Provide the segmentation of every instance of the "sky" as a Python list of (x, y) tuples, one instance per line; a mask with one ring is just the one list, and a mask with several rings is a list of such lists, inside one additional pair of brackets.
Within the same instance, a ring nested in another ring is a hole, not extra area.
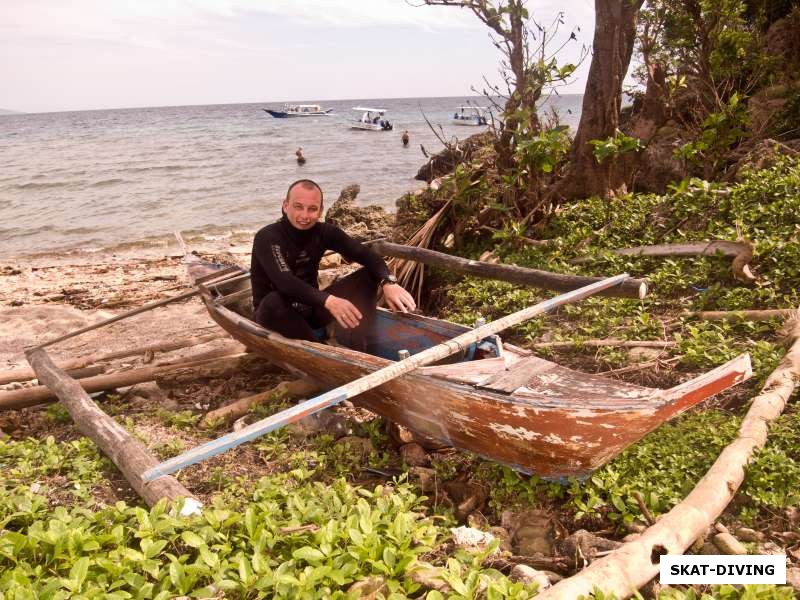
[[(488, 29), (470, 11), (453, 7), (414, 6), (422, 0), (0, 0), (0, 109), (35, 112), (155, 106), (373, 98), (459, 96), (484, 87), (483, 76), (497, 83), (500, 53), (491, 43)], [(549, 26), (562, 9), (564, 20), (551, 46), (555, 51), (576, 27), (577, 42), (569, 42), (559, 55), (559, 63), (576, 62), (583, 46), (591, 45), (594, 17), (592, 0), (529, 0), (528, 9), (538, 22)], [(558, 90), (563, 93), (583, 93), (589, 62), (587, 57), (571, 84)]]

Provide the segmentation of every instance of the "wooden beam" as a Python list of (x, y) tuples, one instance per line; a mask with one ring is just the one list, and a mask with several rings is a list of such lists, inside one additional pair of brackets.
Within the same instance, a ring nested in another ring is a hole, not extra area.
[[(90, 355), (85, 357), (63, 361), (59, 361), (55, 363), (58, 368), (68, 371), (75, 369), (80, 369), (96, 363), (148, 353), (165, 352), (197, 345), (228, 336), (222, 333), (216, 332), (198, 336), (169, 341), (163, 341), (144, 346), (107, 353)], [(18, 381), (28, 381), (36, 377), (34, 371), (28, 367), (0, 372), (0, 385)], [(69, 373), (75, 378), (80, 378), (73, 373)]]
[[(192, 361), (160, 367), (148, 367), (104, 375), (100, 375), (79, 380), (77, 384), (87, 392), (95, 392), (128, 386), (162, 377), (171, 373), (200, 368), (207, 369), (215, 366), (219, 363), (226, 363), (230, 368), (235, 369), (243, 358), (249, 356), (246, 352), (226, 357), (199, 361)], [(55, 401), (56, 396), (47, 385), (40, 385), (0, 393), (0, 410), (18, 409)]]
[(204, 460), (307, 416), (323, 410), (418, 368), (459, 352), (471, 344), (567, 303), (584, 299), (604, 289), (619, 285), (629, 275), (624, 274), (605, 279), (539, 303), (490, 323), (476, 328), (400, 361), (391, 364), (353, 381), (248, 426), (239, 431), (221, 437), (168, 460), (143, 474), (145, 480), (151, 480)]
[(144, 447), (113, 419), (100, 410), (76, 381), (55, 366), (50, 358), (43, 349), (36, 349), (25, 353), (39, 380), (44, 382), (60, 400), (82, 433), (93, 440), (100, 450), (110, 458), (119, 469), (137, 493), (151, 507), (163, 498), (172, 501), (181, 498), (193, 500), (189, 507), (199, 508), (199, 502), (188, 490), (173, 477), (162, 477), (158, 481), (146, 482), (140, 477), (144, 471), (156, 465), (158, 461)]
[[(495, 279), (523, 285), (564, 292), (571, 291), (602, 280), (602, 278), (562, 274), (512, 265), (492, 264), (463, 258), (421, 248), (408, 246), (382, 241), (371, 243), (370, 248), (380, 254), (444, 268), (448, 270), (484, 278)], [(611, 288), (603, 290), (598, 295), (604, 296), (634, 298), (641, 299), (647, 295), (647, 284), (645, 280), (628, 278)]]
[(240, 399), (229, 404), (207, 413), (201, 422), (201, 426), (208, 426), (218, 422), (230, 422), (246, 414), (253, 407), (269, 401), (306, 397), (310, 394), (316, 393), (319, 389), (318, 385), (306, 379), (296, 379), (298, 380), (284, 381), (266, 391)]
[(592, 347), (612, 347), (633, 348), (637, 347), (660, 348), (670, 348), (676, 346), (676, 341), (639, 340), (599, 339), (592, 339), (590, 340), (538, 342), (525, 347), (532, 348), (569, 348)]
[(798, 315), (798, 309), (769, 309), (759, 310), (754, 309), (750, 310), (714, 311), (701, 311), (684, 313), (684, 316), (705, 320), (745, 320), (760, 321), (778, 318), (790, 318)]

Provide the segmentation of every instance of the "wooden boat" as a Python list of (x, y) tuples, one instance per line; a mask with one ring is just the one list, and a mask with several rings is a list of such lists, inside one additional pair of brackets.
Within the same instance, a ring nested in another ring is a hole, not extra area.
[[(586, 476), (664, 422), (752, 375), (749, 357), (746, 353), (696, 378), (669, 389), (654, 389), (573, 370), (535, 356), (527, 350), (503, 343), (497, 335), (467, 347), (444, 363), (421, 367), (358, 395), (355, 402), (416, 432), (519, 470), (550, 479)], [(403, 350), (413, 355), (470, 330), (464, 326), (418, 315), (393, 313), (380, 308), (365, 353), (343, 347), (286, 338), (251, 321), (249, 274), (242, 270), (213, 271), (220, 266), (196, 263), (188, 267), (211, 317), (232, 336), (270, 361), (296, 374), (310, 378), (331, 389), (393, 364)]]

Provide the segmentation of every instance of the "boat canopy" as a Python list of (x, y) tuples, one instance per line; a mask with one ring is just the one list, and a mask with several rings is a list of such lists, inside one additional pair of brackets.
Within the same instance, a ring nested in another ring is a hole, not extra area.
[(356, 111), (365, 112), (363, 111), (370, 112), (374, 112), (378, 113), (382, 115), (386, 112), (386, 109), (377, 108), (359, 107), (353, 107), (352, 110)]
[(460, 106), (455, 108), (458, 110), (472, 110), (480, 113), (489, 111), (489, 107), (467, 106)]

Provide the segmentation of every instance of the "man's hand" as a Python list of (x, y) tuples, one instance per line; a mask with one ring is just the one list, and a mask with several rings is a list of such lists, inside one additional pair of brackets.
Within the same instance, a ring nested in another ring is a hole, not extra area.
[(333, 316), (340, 325), (346, 329), (354, 328), (358, 326), (362, 318), (360, 311), (348, 300), (330, 294), (323, 305)]
[(414, 299), (403, 287), (398, 284), (392, 283), (387, 283), (382, 288), (383, 294), (387, 304), (391, 310), (405, 313), (413, 311), (417, 308)]

